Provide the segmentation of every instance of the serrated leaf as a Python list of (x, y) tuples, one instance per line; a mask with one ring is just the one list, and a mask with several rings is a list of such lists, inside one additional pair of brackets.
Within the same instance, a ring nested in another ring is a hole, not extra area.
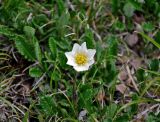
[(56, 105), (55, 101), (54, 101), (52, 96), (45, 96), (47, 95), (40, 97), (40, 105), (39, 105), (42, 112), (48, 116), (52, 115), (52, 117), (54, 113), (55, 115), (57, 111), (56, 109)]
[(33, 53), (34, 49), (33, 45), (29, 44), (30, 43), (25, 42), (25, 38), (19, 36), (15, 38), (15, 43), (16, 47), (21, 55), (22, 55), (27, 59), (30, 61), (34, 61), (36, 58), (35, 59), (35, 55), (34, 51)]
[(24, 30), (26, 36), (30, 38), (30, 37), (34, 37), (35, 33), (35, 29), (34, 28), (29, 26), (25, 26), (23, 30)]
[(66, 32), (66, 25), (69, 25), (67, 24), (71, 21), (69, 21), (70, 17), (70, 15), (68, 11), (63, 11), (63, 13), (61, 15), (58, 19), (56, 26), (57, 29), (60, 37), (61, 37), (62, 35), (63, 37)]
[(60, 80), (61, 76), (60, 75), (57, 71), (53, 71), (51, 78), (52, 80), (56, 81)]
[(86, 41), (87, 45), (87, 47), (92, 49), (93, 47), (94, 49), (94, 37), (92, 32), (91, 29), (86, 29), (85, 31), (85, 35), (84, 40)]
[(120, 31), (124, 31), (125, 29), (125, 24), (119, 21), (118, 20), (115, 24), (115, 26), (114, 26), (116, 30)]
[(49, 47), (51, 51), (53, 58), (54, 59), (56, 59), (57, 53), (57, 47), (55, 42), (57, 41), (52, 37), (50, 37), (49, 40)]
[(37, 40), (34, 46), (35, 46), (35, 54), (38, 61), (41, 62), (42, 58), (42, 55), (40, 47), (38, 42)]
[(124, 14), (128, 17), (132, 17), (134, 13), (135, 9), (133, 5), (129, 2), (125, 4), (123, 8)]
[(154, 27), (152, 23), (148, 22), (144, 22), (142, 25), (143, 29), (148, 32), (150, 32), (154, 30)]
[(111, 118), (114, 117), (115, 113), (116, 113), (117, 109), (118, 108), (116, 104), (112, 104), (108, 106), (106, 110), (106, 113), (107, 117)]
[(67, 60), (65, 54), (61, 52), (59, 52), (58, 58), (60, 65), (62, 68), (66, 68), (67, 65), (66, 64)]
[(1, 34), (9, 38), (10, 39), (11, 39), (16, 36), (7, 26), (0, 25), (0, 34)]
[(60, 48), (65, 50), (69, 48), (70, 44), (69, 46), (69, 42), (66, 41), (68, 40), (65, 40), (61, 39), (63, 40), (57, 41), (55, 42), (58, 47), (60, 47)]
[(40, 77), (42, 75), (42, 71), (37, 67), (32, 67), (34, 68), (30, 68), (29, 71), (29, 75), (32, 77)]
[(116, 37), (111, 35), (112, 36), (109, 36), (107, 40), (108, 48), (108, 55), (112, 56), (116, 56), (118, 51), (118, 42)]

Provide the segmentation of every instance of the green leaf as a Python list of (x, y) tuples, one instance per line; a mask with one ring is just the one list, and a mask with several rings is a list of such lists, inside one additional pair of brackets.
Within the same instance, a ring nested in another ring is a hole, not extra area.
[(153, 44), (158, 48), (160, 48), (160, 44), (158, 43), (150, 37), (147, 35), (141, 32), (138, 32), (139, 34), (147, 40), (151, 42)]
[(62, 0), (56, 0), (56, 1), (58, 8), (58, 14), (61, 15), (65, 10), (65, 2)]
[(36, 41), (35, 46), (35, 54), (37, 59), (41, 64), (42, 56), (42, 55), (40, 47), (38, 41)]
[(145, 80), (145, 76), (143, 75), (145, 75), (145, 71), (141, 69), (138, 69), (136, 73), (137, 81), (140, 82), (144, 81)]
[(11, 40), (12, 39), (17, 35), (13, 33), (11, 29), (6, 26), (0, 25), (0, 34), (1, 34), (7, 37)]
[(147, 32), (150, 32), (154, 30), (155, 29), (152, 23), (148, 22), (144, 22), (142, 25), (143, 29)]
[(66, 50), (67, 49), (70, 47), (70, 43), (66, 40), (64, 39), (60, 39), (62, 40), (55, 41), (56, 45), (62, 49)]
[(160, 31), (158, 31), (155, 37), (155, 41), (159, 44), (160, 44)]
[(116, 104), (112, 104), (108, 106), (106, 110), (106, 116), (109, 118), (113, 118), (116, 112), (118, 107), (117, 106)]
[(151, 59), (150, 68), (152, 71), (158, 71), (160, 68), (160, 61), (157, 59), (153, 59), (152, 61)]
[(28, 110), (25, 114), (23, 119), (22, 122), (28, 122), (29, 117), (29, 113)]
[(29, 75), (32, 77), (40, 77), (42, 75), (42, 71), (37, 67), (32, 67), (34, 68), (30, 68), (29, 71)]
[(61, 76), (59, 75), (61, 74), (56, 71), (53, 71), (51, 78), (52, 80), (56, 81), (60, 80)]
[(151, 115), (149, 115), (148, 117), (147, 115), (146, 122), (156, 122), (155, 119), (155, 117)]
[(108, 50), (108, 54), (106, 55), (112, 56), (116, 56), (118, 51), (118, 42), (116, 37), (112, 35), (108, 37), (107, 40), (108, 49), (106, 50)]
[(29, 26), (25, 26), (24, 29), (25, 35), (30, 38), (33, 37), (34, 37), (35, 33), (35, 29), (34, 28)]
[(93, 49), (94, 47), (94, 37), (92, 32), (91, 29), (86, 28), (85, 33), (84, 41), (85, 39), (87, 46), (87, 47)]
[(125, 4), (123, 8), (124, 14), (128, 17), (132, 17), (134, 13), (135, 9), (133, 5), (129, 2)]
[(58, 25), (59, 29), (63, 27), (68, 24), (70, 17), (70, 15), (68, 11), (64, 11), (63, 13), (58, 20)]
[(57, 41), (52, 37), (51, 38), (50, 36), (49, 40), (48, 44), (49, 42), (49, 47), (51, 51), (53, 59), (56, 59), (57, 55), (57, 46), (55, 42)]
[(40, 103), (39, 107), (42, 113), (45, 114), (46, 117), (51, 116), (52, 116), (57, 113), (57, 109), (56, 104), (52, 96), (43, 95), (45, 96), (41, 96), (40, 99)]
[(132, 4), (136, 10), (141, 11), (142, 11), (142, 3), (138, 2), (140, 1), (144, 2), (141, 0), (128, 0), (128, 2)]
[(115, 121), (111, 121), (114, 122), (129, 122), (129, 115), (128, 117), (127, 113), (123, 114), (122, 116), (118, 116)]
[(57, 21), (56, 28), (57, 26), (57, 30), (59, 33), (59, 37), (65, 36), (64, 35), (66, 32), (66, 25), (69, 25), (67, 24), (71, 21), (69, 21), (70, 17), (70, 15), (68, 11), (64, 11), (58, 19)]
[(58, 58), (60, 65), (62, 68), (66, 68), (67, 65), (66, 64), (67, 60), (64, 53), (63, 52), (59, 52)]
[(118, 10), (119, 3), (118, 0), (112, 0), (112, 12), (115, 14), (117, 14)]
[(124, 31), (125, 29), (125, 24), (119, 21), (117, 21), (114, 26), (116, 30), (120, 31)]
[(96, 57), (97, 61), (99, 61), (102, 54), (103, 48), (102, 49), (102, 44), (98, 42), (96, 44)]
[(26, 42), (24, 37), (19, 36), (15, 38), (15, 43), (16, 47), (21, 55), (22, 55), (27, 59), (30, 61), (34, 61), (36, 58), (35, 53), (34, 51), (33, 53), (34, 49), (33, 45), (30, 44)]

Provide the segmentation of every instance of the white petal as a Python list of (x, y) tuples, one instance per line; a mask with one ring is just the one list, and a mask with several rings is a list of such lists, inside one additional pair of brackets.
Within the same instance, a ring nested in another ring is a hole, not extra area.
[(73, 57), (73, 53), (71, 52), (65, 52), (65, 54), (67, 58), (68, 59), (74, 58)]
[(81, 49), (81, 50), (86, 52), (87, 51), (86, 42), (84, 42), (83, 44), (82, 42)]
[(73, 61), (75, 60), (68, 59), (67, 64), (71, 66), (77, 66), (77, 64)]
[(80, 46), (79, 44), (75, 43), (73, 47), (72, 52), (73, 53), (77, 52), (79, 50)]
[(88, 49), (88, 57), (89, 59), (93, 59), (94, 55), (95, 55), (96, 51), (95, 49)]
[(72, 52), (66, 52), (65, 54), (67, 58), (68, 59), (67, 64), (72, 66), (76, 66), (76, 64), (74, 60), (74, 57)]
[(76, 66), (72, 67), (77, 71), (80, 72), (81, 71), (85, 71), (89, 69), (89, 66), (87, 65), (83, 66)]
[(95, 60), (94, 62), (94, 59), (91, 60), (87, 63), (89, 67), (90, 66), (93, 64), (94, 64)]

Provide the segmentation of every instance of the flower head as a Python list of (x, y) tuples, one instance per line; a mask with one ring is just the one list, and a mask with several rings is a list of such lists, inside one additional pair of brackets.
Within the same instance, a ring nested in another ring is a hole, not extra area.
[(90, 66), (94, 63), (94, 56), (96, 52), (96, 50), (94, 49), (87, 49), (86, 44), (86, 42), (85, 42), (80, 46), (79, 44), (75, 43), (71, 52), (66, 52), (65, 54), (67, 58), (68, 59), (67, 64), (73, 66), (73, 68), (77, 71), (84, 71), (88, 70)]

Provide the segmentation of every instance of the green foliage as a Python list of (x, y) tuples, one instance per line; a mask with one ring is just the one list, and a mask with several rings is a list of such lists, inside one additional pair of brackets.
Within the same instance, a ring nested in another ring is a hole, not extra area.
[(123, 8), (124, 14), (128, 17), (132, 17), (134, 13), (135, 9), (133, 5), (134, 4), (132, 4), (129, 2), (125, 4)]
[(144, 30), (144, 31), (149, 32), (153, 31), (155, 29), (152, 23), (148, 22), (147, 23), (143, 23), (142, 26)]
[(25, 35), (29, 38), (33, 38), (35, 34), (35, 29), (29, 26), (25, 26), (24, 29)]
[(151, 60), (150, 65), (150, 70), (154, 71), (158, 71), (160, 66), (160, 63), (158, 59), (153, 59), (155, 60)]
[(12, 32), (12, 29), (11, 29), (6, 26), (0, 25), (0, 34), (5, 36), (12, 40), (16, 35), (14, 35), (16, 34)]
[(119, 4), (118, 0), (112, 0), (112, 10), (113, 14), (117, 14), (118, 10)]
[[(25, 0), (5, 0), (0, 3), (0, 40), (0, 60), (0, 79), (5, 79), (0, 82), (3, 95), (1, 95), (12, 101), (17, 98), (13, 104), (19, 102), (24, 105), (16, 105), (15, 107), (20, 114), (17, 114), (15, 108), (11, 114), (4, 114), (14, 116), (15, 112), (17, 118), (25, 122), (30, 121), (38, 121), (43, 122), (54, 121), (75, 122), (80, 121), (93, 122), (91, 121), (110, 122), (124, 122), (133, 121), (140, 112), (139, 107), (142, 104), (147, 107), (158, 103), (159, 88), (160, 64), (159, 59), (160, 37), (159, 27), (160, 13), (160, 8), (158, 0), (132, 0), (87, 0), (53, 0), (49, 1), (41, 0), (37, 1), (33, 0), (23, 1)], [(94, 58), (95, 62), (86, 72), (77, 72), (70, 66), (66, 64), (67, 60), (65, 54), (71, 50), (74, 43), (82, 44), (85, 41), (88, 49), (96, 49), (96, 54)], [(138, 40), (135, 45), (128, 46), (125, 40), (129, 34), (135, 34), (135, 31), (140, 34), (137, 36)], [(149, 109), (148, 115), (145, 121), (158, 121), (159, 115), (152, 114)], [(18, 94), (21, 89), (25, 89), (23, 98), (20, 96), (8, 96), (8, 93), (13, 93), (14, 89)], [(133, 65), (139, 64), (134, 62), (134, 57), (139, 57), (141, 62), (138, 70)], [(9, 87), (4, 90), (3, 88), (11, 84), (12, 92)], [(127, 78), (121, 75), (123, 69)], [(138, 88), (138, 91), (135, 90), (134, 81)], [(19, 79), (23, 80), (22, 84), (19, 85)], [(125, 85), (121, 88), (117, 88), (118, 85)], [(3, 110), (10, 110), (10, 108), (6, 108)], [(153, 37), (148, 36), (150, 33)], [(34, 106), (27, 107), (32, 104)], [(140, 30), (144, 32), (137, 32)], [(127, 88), (125, 91), (123, 87)], [(77, 120), (80, 118), (84, 120)]]
[(126, 30), (125, 29), (125, 24), (119, 21), (116, 21), (114, 24), (115, 30), (122, 31)]
[(34, 50), (34, 46), (28, 42), (26, 42), (25, 38), (21, 36), (19, 36), (15, 38), (15, 43), (16, 47), (21, 55), (22, 55), (27, 59), (31, 61), (34, 61), (36, 58)]
[(40, 109), (43, 114), (43, 116), (47, 118), (48, 116), (52, 116), (55, 115), (58, 108), (57, 109), (57, 105), (52, 96), (46, 96), (48, 95), (43, 96), (43, 94), (40, 98), (40, 101), (38, 102), (40, 102), (38, 106), (39, 110)]
[(93, 47), (94, 49), (94, 39), (93, 34), (91, 30), (91, 29), (86, 28), (85, 31), (84, 41), (86, 41), (87, 47), (92, 49)]
[(50, 37), (49, 40), (49, 47), (51, 51), (53, 59), (56, 59), (57, 55), (57, 49), (56, 40), (52, 37)]
[(113, 104), (109, 105), (106, 109), (106, 114), (107, 118), (108, 118), (112, 119), (114, 116), (117, 110), (117, 105), (116, 104)]
[(109, 48), (107, 49), (108, 51), (107, 50), (108, 56), (116, 56), (117, 55), (118, 47), (118, 41), (116, 37), (111, 35), (111, 36), (108, 37), (107, 42)]
[(34, 46), (36, 58), (39, 62), (40, 64), (42, 60), (42, 53), (40, 48), (39, 43), (40, 42), (36, 41)]
[(37, 67), (32, 67), (34, 68), (30, 68), (29, 71), (29, 75), (32, 77), (40, 77), (42, 75), (42, 71)]
[(153, 44), (158, 48), (160, 48), (160, 44), (158, 43), (153, 39), (147, 35), (141, 32), (139, 34), (143, 36), (144, 38), (145, 39), (149, 41)]

